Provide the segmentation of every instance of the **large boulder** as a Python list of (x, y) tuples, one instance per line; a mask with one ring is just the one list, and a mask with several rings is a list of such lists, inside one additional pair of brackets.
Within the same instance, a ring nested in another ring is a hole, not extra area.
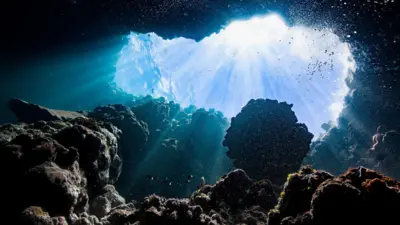
[(298, 123), (295, 114), (291, 109), (292, 105), (274, 100), (264, 99), (252, 100), (248, 102), (237, 116), (232, 118), (231, 125), (227, 131), (223, 145), (229, 147), (228, 156), (234, 160), (234, 165), (238, 168), (244, 169), (251, 178), (260, 179), (266, 178), (279, 185), (284, 183), (287, 174), (298, 170), (303, 159), (310, 150), (309, 146), (313, 137), (304, 124)]

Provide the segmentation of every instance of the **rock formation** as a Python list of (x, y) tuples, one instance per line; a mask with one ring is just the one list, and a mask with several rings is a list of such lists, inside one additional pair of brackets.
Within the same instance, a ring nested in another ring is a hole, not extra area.
[(73, 119), (81, 117), (86, 117), (82, 114), (77, 112), (58, 110), (50, 109), (34, 104), (26, 102), (20, 99), (11, 99), (8, 104), (10, 109), (14, 114), (20, 122), (31, 123), (36, 122), (42, 120), (44, 121), (63, 120)]
[[(252, 180), (244, 170), (237, 169), (223, 176), (213, 185), (204, 182), (190, 183), (198, 188), (186, 198), (170, 198), (158, 195), (149, 195), (136, 201), (126, 201), (113, 186), (124, 173), (125, 166), (132, 169), (129, 163), (125, 164), (125, 158), (136, 160), (139, 165), (133, 172), (140, 172), (140, 162), (150, 163), (145, 172), (157, 164), (151, 164), (152, 160), (166, 164), (165, 170), (172, 169), (171, 164), (165, 162), (177, 163), (175, 175), (149, 186), (143, 180), (137, 179), (135, 185), (124, 183), (130, 187), (130, 192), (146, 193), (139, 188), (148, 187), (169, 186), (192, 166), (191, 156), (196, 158), (207, 167), (204, 171), (212, 169), (205, 158), (201, 158), (197, 148), (205, 148), (206, 154), (211, 154), (218, 141), (222, 141), (221, 129), (226, 128), (226, 120), (216, 111), (170, 108), (175, 104), (152, 100), (135, 105), (143, 108), (162, 109), (153, 122), (151, 117), (138, 118), (134, 111), (139, 109), (118, 105), (100, 107), (83, 117), (41, 120), (33, 123), (11, 124), (0, 126), (0, 168), (3, 173), (4, 184), (0, 186), (0, 191), (5, 194), (1, 202), (6, 206), (0, 213), (5, 224), (35, 225), (110, 225), (143, 224), (148, 225), (173, 224), (226, 225), (236, 224), (295, 225), (334, 225), (345, 222), (351, 224), (389, 224), (396, 221), (400, 198), (400, 182), (375, 171), (362, 167), (354, 168), (336, 177), (330, 173), (307, 166), (289, 175), (285, 174), (286, 167), (267, 170), (265, 174), (255, 174), (260, 177)], [(281, 152), (277, 156), (271, 155), (267, 160), (287, 161), (292, 171), (299, 165), (302, 159), (296, 151), (304, 156), (312, 136), (303, 124), (298, 124), (290, 105), (270, 100), (251, 100), (234, 120), (227, 133), (225, 143), (241, 145), (256, 154), (246, 159), (236, 158), (245, 162), (253, 162), (256, 155), (266, 151), (277, 152), (279, 145)], [(398, 177), (398, 132), (390, 130), (384, 133), (381, 140), (373, 148), (376, 153), (383, 153), (382, 158), (368, 152), (373, 161), (379, 159), (375, 169)], [(152, 132), (163, 131), (156, 136), (163, 138), (160, 143), (150, 143)], [(147, 146), (157, 146), (156, 157), (149, 157), (139, 152), (153, 151)], [(286, 180), (281, 191), (275, 184), (284, 176)], [(177, 188), (169, 194), (181, 194), (184, 190)], [(267, 174), (278, 170), (282, 171), (271, 176)], [(156, 181), (158, 177), (150, 175), (151, 181)], [(138, 148), (131, 148), (131, 143), (136, 143)], [(184, 178), (191, 182), (191, 175)], [(238, 148), (230, 148), (233, 154)], [(332, 135), (336, 128), (329, 129)], [(249, 174), (254, 174), (254, 170), (249, 169)], [(278, 199), (276, 190), (281, 192)], [(260, 129), (265, 127), (273, 129)]]
[(275, 100), (263, 99), (250, 100), (237, 116), (232, 118), (231, 125), (227, 131), (223, 144), (229, 148), (228, 155), (234, 161), (234, 165), (238, 168), (242, 168), (248, 173), (250, 177), (258, 179), (267, 178), (275, 184), (280, 185), (285, 181), (287, 174), (298, 170), (303, 159), (309, 151), (309, 146), (313, 137), (304, 124), (297, 123), (297, 119), (293, 111), (291, 110), (292, 106), (284, 102), (279, 103)]
[(380, 223), (385, 224), (391, 221), (396, 221), (396, 217), (395, 211), (400, 209), (398, 203), (400, 196), (400, 183), (374, 171), (362, 167), (351, 169), (336, 178), (332, 175), (323, 171), (314, 170), (310, 167), (306, 167), (301, 169), (298, 173), (290, 174), (281, 195), (278, 203), (273, 210), (269, 211), (269, 225), (280, 224), (299, 224), (306, 225), (329, 224), (327, 225), (342, 223), (344, 218), (347, 224), (373, 224)]
[[(118, 178), (121, 167), (121, 161), (118, 155), (118, 146), (116, 134), (111, 132), (104, 127), (102, 123), (86, 118), (76, 118), (65, 121), (60, 120), (52, 121), (40, 121), (31, 124), (5, 125), (0, 127), (0, 168), (5, 172), (3, 177), (7, 184), (1, 185), (1, 191), (6, 194), (3, 199), (3, 203), (7, 205), (1, 214), (5, 221), (13, 221), (19, 213), (23, 213), (23, 218), (34, 218), (39, 221), (53, 221), (47, 215), (47, 213), (53, 217), (63, 216), (62, 222), (66, 219), (70, 224), (78, 214), (87, 212), (90, 201), (100, 194), (107, 184), (113, 184)], [(112, 131), (118, 131), (115, 127)]]

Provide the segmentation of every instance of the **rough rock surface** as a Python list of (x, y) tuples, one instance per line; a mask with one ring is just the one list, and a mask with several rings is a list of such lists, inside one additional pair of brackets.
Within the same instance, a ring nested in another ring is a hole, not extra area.
[(237, 116), (232, 118), (231, 125), (227, 131), (223, 145), (229, 147), (228, 156), (234, 160), (234, 165), (238, 168), (242, 168), (248, 173), (250, 177), (258, 179), (267, 178), (277, 185), (283, 184), (286, 178), (287, 174), (298, 170), (303, 159), (310, 149), (309, 148), (313, 136), (307, 129), (306, 125), (298, 123), (295, 114), (291, 109), (292, 105), (274, 100), (264, 99), (253, 100), (249, 101)]
[(122, 131), (119, 142), (121, 151), (120, 154), (124, 164), (120, 179), (116, 185), (122, 195), (127, 195), (130, 187), (127, 184), (133, 176), (132, 174), (140, 160), (146, 152), (143, 148), (148, 141), (149, 135), (148, 125), (137, 118), (130, 108), (122, 105), (110, 105), (108, 106), (103, 106), (95, 108), (93, 111), (88, 113), (88, 116), (102, 121), (110, 123), (117, 127)]
[(304, 225), (335, 224), (343, 223), (343, 218), (349, 224), (378, 224), (376, 223), (388, 224), (392, 221), (396, 221), (397, 216), (395, 212), (400, 209), (398, 202), (400, 199), (400, 182), (394, 180), (376, 172), (362, 167), (351, 169), (336, 178), (326, 172), (314, 170), (310, 167), (304, 167), (297, 173), (289, 175), (287, 182), (278, 203), (273, 210), (269, 211), (269, 225), (280, 224), (300, 224)]
[(11, 99), (8, 104), (12, 112), (13, 112), (20, 122), (31, 123), (36, 122), (41, 120), (45, 121), (64, 120), (73, 119), (81, 117), (86, 117), (82, 114), (77, 112), (58, 110), (51, 109), (47, 108), (34, 104), (26, 102), (20, 99)]
[(181, 108), (179, 104), (167, 101), (163, 98), (154, 98), (147, 96), (136, 100), (126, 105), (111, 105), (98, 107), (86, 115), (92, 118), (111, 123), (122, 131), (119, 141), (120, 153), (123, 163), (121, 176), (116, 184), (117, 190), (128, 199), (141, 199), (149, 194), (156, 193), (168, 197), (180, 197), (189, 196), (196, 188), (202, 175), (207, 182), (213, 182), (220, 176), (229, 171), (231, 164), (225, 154), (226, 150), (222, 145), (223, 137), (229, 121), (220, 112), (213, 110), (196, 109), (195, 107)]
[[(121, 164), (117, 152), (118, 147), (116, 135), (105, 129), (101, 123), (85, 118), (77, 118), (67, 121), (41, 121), (30, 124), (12, 124), (0, 126), (0, 169), (5, 172), (3, 178), (8, 183), (0, 186), (1, 193), (8, 193), (2, 198), (3, 204), (8, 205), (0, 214), (7, 221), (11, 221), (25, 209), (31, 206), (37, 206), (48, 212), (51, 217), (64, 216), (69, 221), (73, 221), (69, 218), (74, 214), (78, 215), (87, 212), (90, 200), (100, 194), (107, 196), (113, 206), (123, 203), (120, 197), (115, 190), (103, 186), (111, 184), (117, 180)], [(24, 214), (39, 224), (52, 221), (56, 224), (63, 224), (63, 222), (56, 223), (37, 208), (28, 210)], [(29, 217), (33, 212), (38, 212), (41, 216)], [(109, 195), (103, 190), (107, 188)]]
[(334, 174), (338, 175), (350, 167), (364, 166), (370, 168), (372, 168), (396, 179), (400, 179), (399, 169), (400, 167), (400, 136), (399, 132), (395, 130), (391, 130), (382, 133), (382, 141), (377, 142), (376, 145), (371, 140), (374, 138), (363, 138), (363, 142), (356, 141), (343, 130), (337, 127), (332, 127), (326, 135), (312, 143), (311, 147), (312, 150), (306, 163), (312, 164), (314, 168), (326, 170)]

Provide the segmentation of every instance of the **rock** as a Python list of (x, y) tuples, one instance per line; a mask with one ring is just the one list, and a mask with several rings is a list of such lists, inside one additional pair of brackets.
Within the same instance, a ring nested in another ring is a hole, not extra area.
[[(5, 221), (15, 218), (27, 207), (35, 205), (46, 209), (52, 217), (63, 216), (67, 218), (75, 218), (71, 215), (88, 211), (88, 198), (95, 199), (99, 193), (108, 197), (113, 206), (124, 202), (123, 200), (109, 184), (114, 182), (119, 176), (110, 177), (111, 170), (120, 168), (120, 164), (112, 164), (118, 156), (118, 145), (116, 135), (104, 128), (102, 123), (84, 118), (77, 118), (67, 121), (41, 121), (31, 124), (5, 125), (0, 127), (0, 170), (9, 172), (4, 173), (3, 179), (7, 181), (8, 185), (0, 185), (0, 191), (8, 194), (3, 197), (3, 203), (9, 206), (0, 212)], [(15, 196), (19, 196), (16, 200)]]
[(34, 104), (26, 102), (20, 99), (11, 99), (8, 104), (12, 112), (13, 112), (20, 122), (31, 123), (37, 122), (41, 120), (46, 121), (65, 120), (69, 120), (81, 117), (83, 118), (86, 117), (82, 114), (77, 112), (58, 110), (50, 109)]
[(120, 173), (121, 169), (122, 163), (118, 155), (118, 142), (115, 134), (113, 134), (106, 129), (100, 126), (95, 121), (89, 120), (79, 120), (79, 122), (71, 126), (61, 130), (56, 134), (54, 135), (54, 139), (67, 148), (75, 148), (79, 153), (80, 166), (82, 167), (87, 177), (90, 190), (95, 192), (101, 190), (102, 187), (110, 183), (115, 183)]
[[(313, 218), (316, 224), (336, 224), (343, 220), (341, 219), (346, 217), (346, 221), (351, 224), (356, 223), (362, 221), (364, 204), (363, 204), (360, 190), (359, 190), (350, 184), (338, 181), (332, 180), (327, 180), (321, 184), (315, 192), (312, 198), (311, 203), (311, 207)], [(334, 215), (341, 215), (339, 217)]]
[(293, 111), (291, 110), (292, 106), (284, 102), (279, 103), (276, 100), (262, 99), (253, 100), (249, 101), (237, 116), (232, 118), (231, 125), (227, 131), (223, 144), (229, 148), (228, 155), (234, 161), (234, 165), (238, 168), (244, 169), (250, 177), (257, 179), (262, 179), (266, 178), (275, 184), (280, 185), (284, 183), (287, 174), (298, 170), (302, 161), (309, 151), (309, 146), (313, 137), (304, 124), (297, 123), (297, 119)]
[[(87, 204), (88, 198), (84, 185), (85, 183), (80, 176), (80, 174), (74, 174), (67, 170), (62, 169), (52, 162), (47, 162), (28, 170), (26, 175), (22, 177), (24, 185), (29, 188), (23, 194), (25, 201), (33, 205), (39, 205), (49, 210), (52, 215), (67, 215), (74, 211), (84, 211)], [(57, 198), (57, 202), (53, 200)]]
[(99, 218), (102, 218), (108, 214), (111, 210), (111, 209), (119, 206), (125, 204), (125, 199), (119, 195), (120, 194), (116, 191), (114, 186), (110, 185), (106, 185), (102, 190), (98, 196), (91, 200), (90, 205), (90, 212), (95, 215)]
[(147, 124), (137, 118), (130, 108), (122, 105), (110, 105), (95, 108), (93, 112), (89, 112), (89, 116), (112, 124), (120, 129), (122, 133), (119, 140), (121, 152), (121, 159), (118, 161), (124, 161), (123, 169), (121, 172), (121, 176), (117, 184), (116, 183), (118, 189), (122, 195), (127, 196), (130, 189), (130, 182), (133, 176), (132, 174), (139, 161), (143, 156), (142, 155), (147, 151), (143, 151), (143, 148), (147, 142), (149, 137), (149, 132)]
[(24, 210), (21, 214), (19, 218), (18, 224), (23, 225), (52, 225), (54, 224), (51, 218), (47, 212), (43, 211), (42, 207), (32, 206)]
[[(223, 137), (229, 121), (219, 112), (214, 110), (192, 109), (184, 111), (179, 105), (161, 98), (156, 99), (149, 96), (137, 99), (126, 105), (111, 105), (99, 107), (88, 113), (89, 117), (112, 124), (122, 131), (119, 135), (120, 158), (124, 164), (119, 180), (115, 185), (119, 193), (128, 200), (141, 199), (149, 194), (156, 193), (168, 197), (184, 197), (190, 195), (197, 187), (203, 176), (207, 182), (215, 182), (217, 177), (229, 171), (231, 163), (225, 154), (226, 150), (222, 145)], [(187, 174), (192, 176), (191, 180), (187, 179)], [(182, 176), (182, 171), (186, 171), (186, 176)], [(209, 160), (211, 156), (214, 160)]]
[(387, 224), (396, 219), (397, 217), (396, 213), (400, 208), (396, 202), (400, 199), (400, 182), (394, 180), (376, 172), (362, 167), (358, 168), (350, 169), (345, 173), (337, 177), (335, 177), (323, 171), (314, 170), (310, 167), (304, 167), (297, 173), (290, 175), (277, 205), (269, 213), (269, 225), (281, 224), (302, 225), (330, 224), (334, 225), (343, 222), (343, 218), (346, 218), (346, 223), (353, 224), (376, 224), (378, 223)]

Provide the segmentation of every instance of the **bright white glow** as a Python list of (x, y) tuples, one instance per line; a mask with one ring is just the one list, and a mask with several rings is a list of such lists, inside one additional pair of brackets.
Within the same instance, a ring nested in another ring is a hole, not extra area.
[(314, 134), (321, 132), (320, 125), (325, 122), (336, 119), (343, 106), (343, 99), (348, 90), (344, 80), (351, 73), (355, 71), (355, 65), (347, 43), (340, 42), (339, 38), (329, 29), (320, 30), (303, 27), (288, 27), (277, 14), (264, 17), (259, 17), (246, 21), (240, 21), (234, 22), (219, 32), (211, 35), (199, 42), (183, 38), (165, 40), (153, 33), (146, 34), (130, 33), (129, 42), (121, 51), (117, 66), (115, 81), (118, 86), (127, 92), (137, 95), (151, 94), (155, 96), (163, 96), (170, 100), (176, 101), (185, 106), (194, 103), (197, 107), (214, 108), (221, 111), (228, 117), (235, 116), (251, 98), (269, 98), (294, 104), (293, 108), (300, 122), (305, 122)]

